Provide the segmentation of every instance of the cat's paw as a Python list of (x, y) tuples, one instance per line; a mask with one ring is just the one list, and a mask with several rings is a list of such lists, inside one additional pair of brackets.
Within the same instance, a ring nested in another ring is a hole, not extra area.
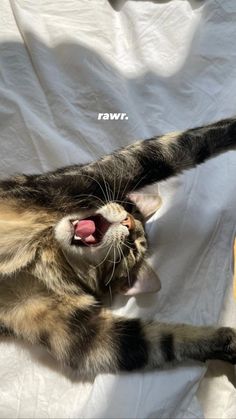
[(216, 335), (214, 341), (214, 358), (217, 359), (223, 360), (229, 362), (233, 364), (236, 364), (236, 330), (229, 327), (222, 327), (217, 330)]

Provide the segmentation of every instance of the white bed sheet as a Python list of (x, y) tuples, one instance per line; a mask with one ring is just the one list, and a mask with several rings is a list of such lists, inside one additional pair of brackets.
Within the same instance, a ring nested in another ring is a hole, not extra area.
[[(194, 126), (236, 114), (236, 0), (189, 1), (185, 0), (159, 1), (123, 1), (112, 6), (107, 0), (1, 0), (0, 15), (0, 133), (1, 154), (0, 174), (4, 176), (16, 172), (38, 172), (68, 164), (85, 162), (141, 138)], [(113, 309), (118, 313), (198, 324), (216, 324), (221, 313), (222, 323), (227, 324), (227, 303), (223, 304), (226, 291), (231, 298), (232, 276), (231, 253), (236, 217), (236, 196), (235, 192), (236, 162), (235, 152), (230, 152), (177, 178), (161, 184), (160, 188), (164, 205), (150, 220), (147, 227), (153, 248), (152, 262), (161, 279), (163, 290), (156, 296), (116, 299)], [(210, 384), (207, 394), (203, 387), (199, 392), (200, 406), (196, 393), (206, 368), (199, 364), (186, 365), (164, 371), (145, 374), (99, 375), (93, 383), (80, 383), (78, 379), (62, 372), (44, 350), (3, 339), (0, 344), (0, 417), (13, 418), (197, 418), (203, 417), (202, 405), (205, 412), (224, 413), (224, 418), (236, 416), (236, 392), (225, 376), (217, 391), (212, 386), (213, 379), (204, 380), (202, 386)], [(97, 121), (97, 112), (126, 112), (129, 119), (124, 121)], [(217, 366), (212, 370), (217, 373)]]

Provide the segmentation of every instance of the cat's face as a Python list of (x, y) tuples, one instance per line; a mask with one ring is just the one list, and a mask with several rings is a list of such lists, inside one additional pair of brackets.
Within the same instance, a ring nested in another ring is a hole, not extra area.
[(103, 203), (100, 207), (94, 205), (94, 209), (79, 209), (83, 206), (64, 216), (59, 207), (58, 212), (52, 212), (39, 208), (20, 206), (13, 200), (0, 201), (0, 275), (15, 275), (25, 270), (47, 284), (47, 286), (56, 290), (66, 289), (76, 291), (78, 286), (88, 287), (95, 292), (106, 293), (111, 286), (114, 291), (132, 292), (133, 284), (143, 284), (148, 277), (148, 283), (144, 284), (145, 289), (150, 288), (151, 278), (154, 278), (154, 287), (156, 287), (155, 275), (149, 265), (145, 262), (147, 250), (147, 240), (144, 228), (144, 219), (154, 211), (158, 202), (151, 197), (144, 199), (140, 195), (126, 200), (122, 203), (114, 202)]
[(55, 227), (55, 237), (67, 259), (75, 268), (93, 267), (97, 274), (104, 275), (104, 279), (105, 285), (113, 282), (125, 277), (127, 281), (132, 272), (143, 260), (147, 250), (147, 241), (144, 226), (144, 217), (138, 209), (135, 204), (130, 201), (126, 201), (123, 205), (114, 202), (110, 202), (95, 210), (84, 211), (69, 215), (60, 220)]

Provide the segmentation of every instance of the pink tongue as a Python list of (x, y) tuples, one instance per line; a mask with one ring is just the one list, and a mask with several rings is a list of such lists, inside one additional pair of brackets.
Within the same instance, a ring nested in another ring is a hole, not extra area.
[(93, 235), (94, 231), (95, 233), (96, 227), (94, 221), (90, 220), (82, 220), (78, 222), (75, 228), (75, 234), (83, 239), (89, 238), (89, 236)]

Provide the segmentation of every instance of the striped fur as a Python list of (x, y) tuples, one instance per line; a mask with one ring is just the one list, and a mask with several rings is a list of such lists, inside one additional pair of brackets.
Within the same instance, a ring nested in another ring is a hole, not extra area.
[[(179, 174), (184, 170), (192, 168), (212, 157), (236, 147), (236, 119), (228, 119), (208, 126), (153, 138), (133, 144), (95, 162), (82, 166), (73, 166), (38, 175), (20, 175), (0, 181), (0, 333), (24, 339), (34, 344), (42, 344), (62, 363), (77, 369), (86, 376), (104, 372), (130, 371), (142, 368), (147, 369), (161, 367), (168, 363), (190, 360), (204, 361), (215, 358), (236, 363), (236, 332), (229, 328), (197, 327), (186, 325), (163, 324), (155, 321), (146, 321), (116, 317), (101, 304), (101, 296), (110, 288), (114, 292), (133, 284), (145, 270), (146, 258), (148, 247), (144, 226), (144, 216), (135, 203), (135, 192), (146, 186)], [(71, 237), (71, 222), (92, 216), (102, 217), (111, 223), (98, 247), (76, 246)], [(129, 231), (123, 222), (128, 215), (132, 221), (133, 229)]]

